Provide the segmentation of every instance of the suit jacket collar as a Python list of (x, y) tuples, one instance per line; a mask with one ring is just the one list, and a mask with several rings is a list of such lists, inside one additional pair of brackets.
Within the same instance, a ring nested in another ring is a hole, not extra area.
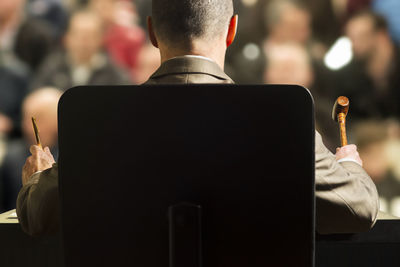
[(164, 76), (168, 75), (181, 74), (188, 74), (193, 73), (210, 75), (222, 80), (226, 80), (233, 84), (232, 79), (226, 74), (224, 72), (215, 62), (210, 59), (203, 57), (193, 56), (187, 55), (189, 56), (182, 56), (173, 58), (163, 62), (156, 72), (149, 79), (155, 79)]

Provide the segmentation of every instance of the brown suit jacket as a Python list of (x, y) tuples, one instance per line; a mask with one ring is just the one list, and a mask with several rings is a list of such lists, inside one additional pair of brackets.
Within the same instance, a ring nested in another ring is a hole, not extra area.
[[(365, 231), (371, 228), (375, 222), (379, 208), (378, 195), (375, 185), (360, 165), (353, 162), (338, 163), (332, 153), (324, 146), (320, 134), (316, 131), (316, 144), (315, 148), (316, 156), (316, 224), (318, 233), (348, 233)], [(58, 175), (57, 164), (53, 168), (34, 175), (28, 184), (23, 187), (18, 197), (17, 204), (17, 212), (22, 228), (28, 233), (32, 235), (42, 234), (55, 230), (58, 223)], [(178, 84), (201, 83), (234, 83), (217, 64), (204, 58), (188, 56), (171, 59), (163, 63), (145, 84)]]

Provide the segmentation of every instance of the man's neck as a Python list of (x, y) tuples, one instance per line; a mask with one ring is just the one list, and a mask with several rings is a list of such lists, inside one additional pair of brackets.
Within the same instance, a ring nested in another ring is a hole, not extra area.
[(200, 45), (194, 46), (190, 49), (186, 50), (174, 49), (167, 49), (169, 48), (162, 45), (160, 45), (160, 49), (161, 61), (163, 63), (168, 60), (176, 57), (192, 55), (193, 56), (198, 56), (207, 58), (217, 63), (221, 68), (222, 69), (224, 69), (225, 53), (225, 51), (222, 51), (216, 47), (215, 49), (205, 49), (202, 47), (206, 47)]

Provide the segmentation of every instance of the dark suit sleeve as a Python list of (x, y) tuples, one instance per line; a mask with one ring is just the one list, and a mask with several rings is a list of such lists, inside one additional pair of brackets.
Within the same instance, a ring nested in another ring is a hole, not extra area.
[(338, 163), (332, 153), (323, 144), (320, 134), (316, 131), (316, 172), (315, 176), (316, 180), (316, 220), (317, 232), (322, 234), (335, 233), (355, 233), (369, 230), (374, 224), (376, 220), (379, 208), (379, 200), (376, 187), (371, 179), (361, 166), (353, 162), (346, 162)]
[(58, 178), (58, 168), (55, 163), (53, 167), (42, 172), (33, 175), (26, 185), (23, 186), (18, 195), (16, 208), (19, 221), (23, 230), (30, 235), (34, 236), (50, 234), (54, 234), (59, 229), (59, 201)]

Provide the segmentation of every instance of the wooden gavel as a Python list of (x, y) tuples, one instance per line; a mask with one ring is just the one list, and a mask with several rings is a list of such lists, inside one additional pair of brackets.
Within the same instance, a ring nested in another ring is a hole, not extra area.
[(344, 96), (339, 96), (341, 97), (338, 97), (333, 107), (332, 112), (332, 119), (335, 121), (339, 123), (340, 134), (341, 144), (342, 147), (347, 145), (346, 124), (346, 118), (349, 108), (349, 100), (348, 98)]

